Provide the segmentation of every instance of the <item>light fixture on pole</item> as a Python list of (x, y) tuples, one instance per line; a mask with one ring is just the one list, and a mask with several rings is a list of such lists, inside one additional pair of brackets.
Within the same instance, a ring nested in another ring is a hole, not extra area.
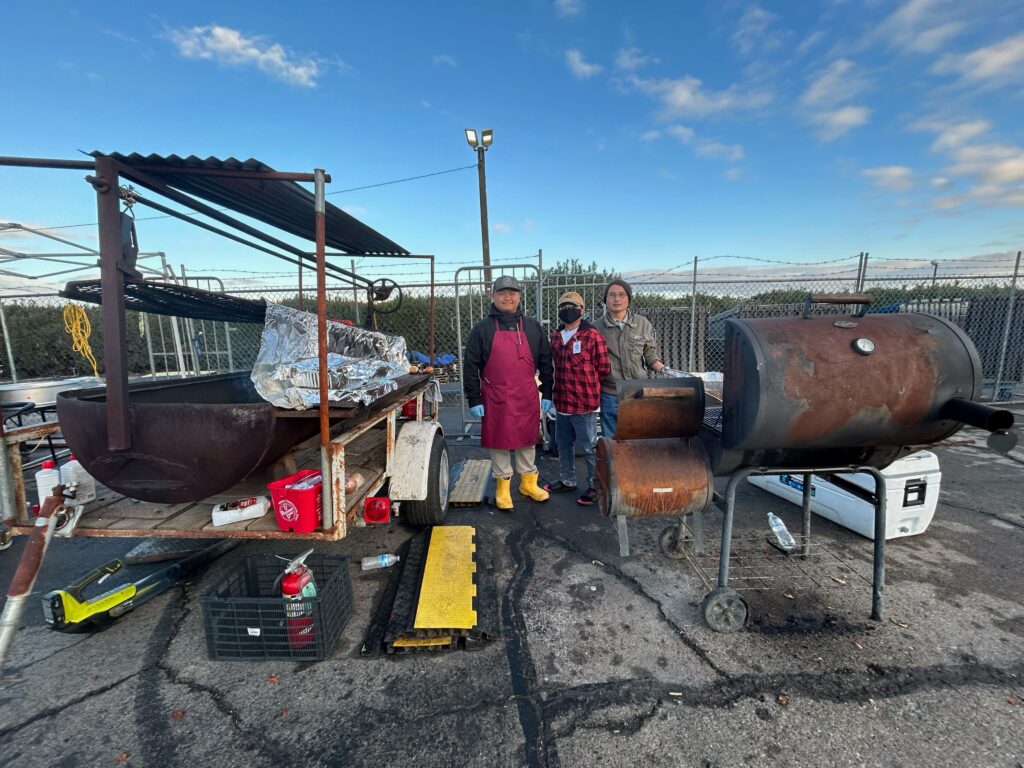
[(478, 159), (477, 165), (478, 169), (483, 259), (485, 284), (489, 287), (492, 283), (491, 277), (486, 187), (485, 164), (485, 152), (491, 145), (493, 141), (493, 129), (484, 129), (479, 136), (475, 129), (467, 128), (465, 132), (467, 143), (476, 151)]

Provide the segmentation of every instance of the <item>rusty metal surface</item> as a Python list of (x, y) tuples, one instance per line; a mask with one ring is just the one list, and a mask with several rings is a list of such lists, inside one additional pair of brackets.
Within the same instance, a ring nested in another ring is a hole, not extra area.
[[(980, 367), (976, 351), (967, 337), (953, 325), (937, 317), (915, 314), (730, 320), (728, 325), (724, 401), (723, 446), (730, 450), (802, 450), (882, 447), (934, 443), (955, 433), (961, 424), (940, 414), (943, 404), (955, 397), (970, 399), (980, 392)], [(856, 339), (869, 339), (875, 347), (870, 354), (861, 354), (853, 348)], [(859, 460), (860, 450), (848, 460), (837, 462), (843, 464)]]
[(103, 357), (107, 391), (105, 432), (109, 451), (122, 450), (132, 447), (128, 413), (128, 384), (124, 292), (125, 274), (121, 267), (124, 258), (122, 236), (119, 190), (119, 177), (114, 163), (108, 158), (96, 158), (96, 177), (92, 179), (97, 199), (101, 282), (103, 305)]
[(631, 517), (650, 517), (668, 515), (681, 515), (704, 510), (711, 500), (713, 493), (711, 468), (703, 446), (696, 438), (620, 441), (601, 437), (598, 441), (596, 478), (599, 506), (603, 514)]
[(648, 379), (618, 381), (617, 386), (619, 409), (616, 439), (620, 441), (624, 440), (678, 438), (696, 435), (703, 421), (705, 404), (703, 381), (696, 377), (672, 379)]
[(136, 385), (130, 388), (129, 423), (132, 448), (125, 450), (109, 450), (107, 444), (105, 389), (64, 392), (58, 398), (58, 415), (66, 441), (86, 470), (101, 483), (132, 498), (161, 503), (195, 501), (228, 489), (255, 470), (276, 461), (291, 447), (316, 433), (318, 424), (313, 420), (279, 419), (273, 406), (260, 400), (252, 388), (248, 372), (184, 379), (169, 383)]

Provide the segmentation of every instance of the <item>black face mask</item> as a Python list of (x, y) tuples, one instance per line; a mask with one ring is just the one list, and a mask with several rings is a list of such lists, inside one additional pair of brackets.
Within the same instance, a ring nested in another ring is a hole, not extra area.
[(558, 315), (559, 319), (566, 324), (570, 324), (579, 319), (583, 315), (580, 309), (574, 306), (559, 308)]

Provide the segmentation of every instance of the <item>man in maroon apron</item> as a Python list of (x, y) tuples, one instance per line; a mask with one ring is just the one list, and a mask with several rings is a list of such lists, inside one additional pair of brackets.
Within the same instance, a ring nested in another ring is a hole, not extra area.
[[(491, 311), (473, 327), (466, 344), (462, 371), (465, 395), (472, 415), (482, 419), (481, 446), (491, 449), (492, 473), (496, 481), (496, 506), (502, 511), (512, 511), (513, 505), (510, 490), (513, 467), (509, 452), (514, 451), (515, 469), (520, 475), (519, 493), (535, 501), (546, 501), (550, 495), (538, 485), (538, 472), (535, 465), (535, 446), (538, 436), (540, 414), (551, 409), (553, 374), (550, 344), (539, 322), (524, 316), (521, 306), (521, 287), (513, 276), (501, 276), (493, 283)], [(540, 378), (539, 392), (535, 379)]]

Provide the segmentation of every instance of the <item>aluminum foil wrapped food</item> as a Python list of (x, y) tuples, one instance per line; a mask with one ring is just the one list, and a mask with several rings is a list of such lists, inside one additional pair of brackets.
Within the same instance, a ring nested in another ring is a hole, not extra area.
[[(276, 406), (295, 409), (307, 409), (319, 406), (317, 316), (268, 301), (261, 346), (252, 370), (251, 378), (260, 396)], [(342, 405), (367, 404), (397, 389), (396, 378), (409, 372), (405, 338), (329, 321), (327, 335), (328, 400)]]

